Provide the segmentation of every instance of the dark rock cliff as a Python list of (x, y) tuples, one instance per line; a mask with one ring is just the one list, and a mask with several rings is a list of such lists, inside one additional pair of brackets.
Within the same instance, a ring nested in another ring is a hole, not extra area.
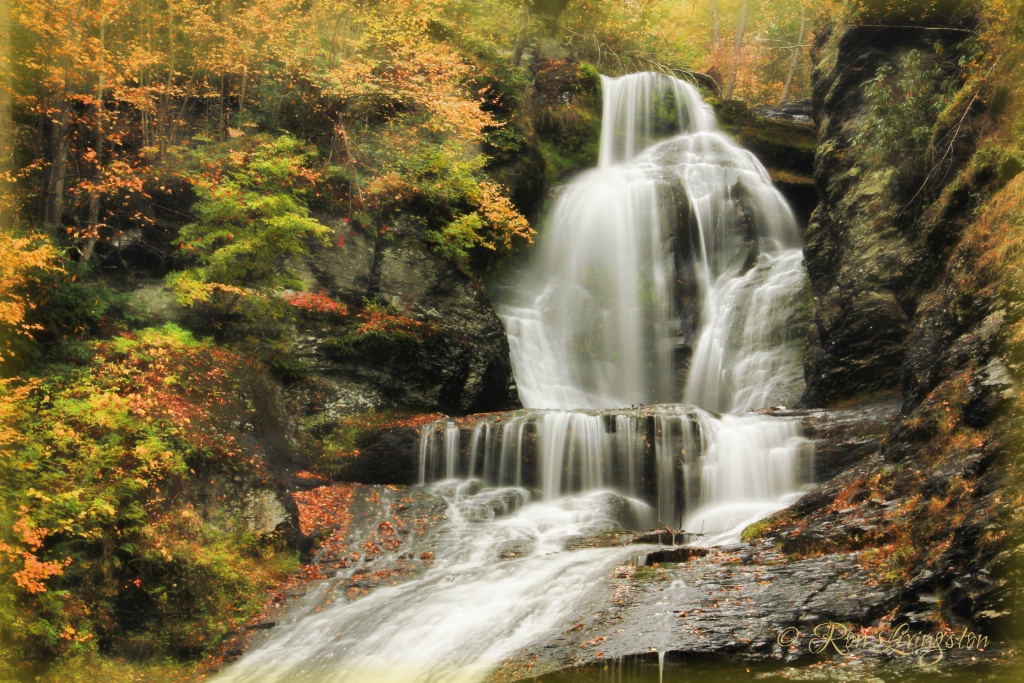
[[(883, 68), (917, 70), (904, 78), (925, 82), (928, 71), (943, 68), (934, 63), (934, 54), (956, 55), (965, 36), (962, 28), (857, 26), (820, 32), (815, 48), (814, 107), (820, 133), (814, 174), (821, 200), (807, 228), (806, 262), (815, 300), (814, 317), (806, 360), (809, 402), (819, 404), (864, 392), (897, 389), (911, 340), (919, 326), (919, 307), (927, 292), (936, 290), (936, 283), (963, 228), (964, 201), (955, 212), (936, 206), (943, 188), (964, 164), (978, 137), (971, 115), (954, 134), (941, 135), (930, 144), (906, 145), (901, 140), (886, 140), (886, 131), (870, 129), (878, 124), (865, 91)], [(936, 158), (930, 169), (914, 161), (931, 156)], [(908, 54), (924, 55), (921, 62), (908, 66)], [(962, 88), (955, 75), (950, 75), (949, 87)], [(934, 120), (920, 123), (932, 127)]]
[[(980, 143), (995, 120), (984, 104), (991, 99), (979, 82), (948, 66), (969, 48), (970, 19), (906, 26), (851, 25), (820, 31), (815, 49), (814, 106), (820, 134), (814, 173), (821, 199), (808, 227), (805, 255), (815, 307), (805, 355), (808, 405), (822, 405), (882, 394), (899, 396), (903, 406), (882, 438), (880, 450), (825, 484), (767, 526), (786, 553), (855, 552), (885, 580), (901, 586), (893, 606), (898, 617), (913, 623), (971, 623), (996, 633), (1007, 617), (998, 543), (1007, 510), (1000, 502), (1002, 422), (1013, 382), (1000, 356), (1008, 308), (984, 263), (986, 246), (974, 227), (980, 208), (1018, 171)], [(936, 85), (934, 107), (921, 113), (898, 101), (893, 108), (877, 99), (888, 78), (890, 83)], [(919, 117), (905, 139), (893, 139), (897, 116)]]
[(319, 409), (335, 408), (342, 413), (360, 409), (398, 407), (406, 409), (460, 413), (505, 409), (518, 406), (505, 330), (479, 286), (448, 261), (431, 250), (418, 230), (407, 222), (397, 221), (386, 238), (376, 238), (342, 224), (336, 229), (339, 246), (319, 253), (308, 265), (308, 289), (322, 290), (338, 300), (359, 307), (366, 299), (383, 302), (418, 323), (417, 343), (394, 345), (390, 348), (348, 349), (340, 353), (336, 333), (312, 328), (299, 333), (297, 344), (301, 356), (320, 377), (327, 393)]

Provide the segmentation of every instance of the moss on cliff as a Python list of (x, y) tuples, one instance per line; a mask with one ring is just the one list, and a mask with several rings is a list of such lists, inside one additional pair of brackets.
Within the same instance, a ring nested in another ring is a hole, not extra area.
[(709, 103), (715, 109), (718, 126), (731, 135), (744, 147), (755, 153), (773, 175), (784, 174), (791, 179), (799, 178), (801, 182), (814, 183), (810, 175), (813, 168), (814, 154), (817, 147), (817, 130), (810, 120), (799, 122), (767, 116), (749, 108), (743, 101), (710, 99)]
[[(815, 328), (808, 342), (809, 399), (825, 402), (898, 386), (905, 401), (879, 452), (832, 480), (784, 512), (745, 531), (745, 538), (771, 537), (793, 557), (855, 551), (861, 564), (902, 589), (896, 615), (913, 623), (978, 625), (993, 635), (1007, 634), (1013, 607), (1009, 581), (1019, 579), (1022, 564), (1015, 563), (1024, 504), (1021, 415), (1021, 304), (1024, 294), (1024, 184), (1019, 143), (1009, 132), (1020, 127), (1019, 86), (997, 63), (1012, 58), (1016, 41), (990, 13), (915, 15), (914, 26), (879, 26), (894, 19), (870, 11), (821, 33), (816, 52), (815, 106), (822, 128), (814, 175), (824, 198), (808, 231), (807, 261), (815, 297)], [(880, 93), (896, 84), (940, 82), (946, 73), (954, 89), (938, 85), (927, 111), (880, 101)], [(964, 26), (985, 26), (980, 39), (964, 40)], [(957, 54), (957, 70), (942, 71), (950, 54)]]
[(953, 211), (942, 212), (942, 192), (965, 169), (987, 124), (984, 103), (972, 78), (978, 46), (956, 27), (847, 25), (820, 32), (815, 51), (815, 106), (822, 142), (815, 159), (815, 179), (822, 199), (807, 230), (807, 265), (818, 306), (807, 355), (808, 401), (822, 403), (853, 394), (897, 387), (921, 299), (935, 284), (984, 189), (973, 179), (974, 191)]
[(546, 186), (550, 187), (568, 174), (595, 166), (598, 159), (600, 136), (601, 95), (599, 77), (595, 68), (587, 63), (562, 60), (549, 60), (538, 64), (534, 107), (532, 119), (540, 150), (544, 158)]

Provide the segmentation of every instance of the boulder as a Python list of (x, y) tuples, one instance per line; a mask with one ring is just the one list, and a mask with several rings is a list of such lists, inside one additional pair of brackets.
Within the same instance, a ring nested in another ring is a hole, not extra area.
[(398, 220), (388, 234), (374, 237), (340, 222), (335, 225), (335, 243), (340, 245), (319, 253), (308, 263), (308, 289), (321, 290), (355, 310), (372, 300), (416, 322), (416, 340), (370, 349), (341, 347), (344, 329), (311, 329), (297, 339), (300, 357), (325, 380), (319, 409), (332, 408), (341, 413), (384, 408), (461, 413), (513, 408), (519, 406), (505, 330), (479, 285), (428, 246), (421, 231), (410, 221)]

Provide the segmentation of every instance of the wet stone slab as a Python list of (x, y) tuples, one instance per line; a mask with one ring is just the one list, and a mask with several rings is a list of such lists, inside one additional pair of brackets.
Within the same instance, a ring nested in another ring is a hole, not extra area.
[(437, 553), (444, 547), (444, 538), (438, 533), (447, 520), (447, 505), (443, 499), (419, 487), (327, 483), (295, 493), (300, 515), (305, 558), (299, 572), (272, 589), (261, 614), (229, 636), (221, 652), (222, 664), (230, 664), (246, 652), (269, 640), (310, 614), (317, 613), (336, 602), (356, 600), (381, 587), (397, 585), (414, 579), (429, 570)]
[[(798, 638), (784, 646), (778, 640), (789, 628), (810, 634), (816, 625), (829, 622), (866, 624), (884, 615), (897, 599), (897, 589), (873, 581), (869, 573), (856, 564), (852, 555), (839, 554), (791, 561), (765, 545), (707, 549), (662, 547), (638, 550), (638, 566), (620, 566), (599, 586), (594, 587), (591, 600), (577, 611), (577, 619), (565, 625), (560, 633), (508, 659), (495, 675), (494, 680), (519, 680), (587, 665), (665, 651), (675, 656), (716, 654), (786, 662), (808, 657), (807, 642)], [(655, 562), (661, 557), (679, 558), (683, 562)]]

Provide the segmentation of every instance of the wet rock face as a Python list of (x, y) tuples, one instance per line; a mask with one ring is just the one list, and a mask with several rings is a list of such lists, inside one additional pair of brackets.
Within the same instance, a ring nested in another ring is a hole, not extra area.
[[(806, 262), (815, 302), (805, 361), (809, 403), (820, 404), (867, 392), (898, 387), (910, 337), (920, 325), (916, 319), (920, 302), (935, 281), (964, 225), (953, 215), (935, 209), (942, 185), (916, 172), (880, 161), (853, 140), (867, 127), (872, 126), (864, 89), (882, 66), (899, 66), (910, 52), (935, 53), (937, 43), (952, 51), (962, 36), (956, 31), (860, 26), (823, 32), (815, 48), (814, 111), (819, 127), (819, 145), (815, 156), (814, 177), (821, 199), (810, 220), (806, 235)], [(952, 149), (942, 177), (953, 178), (970, 151), (974, 133), (968, 130), (962, 137), (964, 148)], [(922, 160), (930, 150), (919, 149)]]
[(786, 102), (774, 107), (748, 108), (745, 103), (737, 100), (720, 101), (712, 100), (719, 128), (731, 135), (746, 149), (750, 151), (764, 164), (776, 187), (786, 198), (801, 224), (806, 224), (819, 199), (812, 176), (817, 140), (817, 130), (812, 117), (813, 111), (810, 102)]
[[(648, 563), (642, 566), (622, 565), (592, 591), (589, 603), (554, 637), (533, 646), (506, 661), (494, 678), (498, 680), (524, 680), (564, 670), (655, 652), (670, 653), (671, 659), (716, 654), (789, 662), (808, 656), (806, 638), (820, 623), (864, 623), (881, 616), (896, 597), (897, 591), (891, 586), (872, 585), (870, 574), (858, 565), (853, 555), (837, 554), (794, 561), (763, 545), (708, 550), (688, 547), (664, 548), (648, 553)], [(660, 562), (650, 562), (653, 556), (666, 557)]]
[(441, 543), (437, 531), (446, 519), (446, 504), (443, 499), (424, 490), (393, 486), (370, 486), (359, 484), (329, 484), (323, 480), (307, 479), (288, 497), (301, 523), (299, 546), (303, 553), (303, 570), (278, 586), (258, 617), (239, 630), (229, 634), (221, 652), (225, 664), (233, 662), (247, 650), (275, 636), (305, 611), (312, 609), (319, 611), (335, 602), (355, 600), (375, 589), (415, 578), (429, 569)]
[(895, 395), (840, 410), (799, 410), (773, 409), (767, 412), (774, 415), (800, 418), (805, 434), (814, 444), (813, 470), (806, 479), (818, 483), (823, 483), (848, 470), (879, 450), (883, 436), (891, 426), (898, 412), (900, 399)]
[[(837, 430), (847, 419), (841, 411), (809, 412), (809, 427), (821, 449), (819, 479), (826, 481), (765, 527), (783, 553), (800, 555), (861, 552), (866, 559), (895, 546), (901, 552), (877, 565), (874, 572), (901, 587), (892, 607), (900, 620), (919, 625), (940, 614), (951, 623), (971, 623), (993, 632), (1006, 614), (998, 574), (1000, 548), (985, 535), (1001, 525), (999, 473), (994, 465), (1001, 429), (999, 418), (1017, 387), (998, 355), (1008, 308), (982, 267), (985, 247), (972, 237), (976, 209), (999, 188), (998, 173), (976, 149), (985, 117), (971, 93), (950, 94), (954, 103), (927, 124), (941, 148), (917, 145), (920, 162), (906, 164), (863, 148), (880, 117), (865, 97), (866, 84), (886, 65), (913, 81), (910, 54), (955, 54), (964, 29), (939, 25), (886, 27), (864, 25), (822, 31), (815, 46), (814, 109), (820, 132), (814, 174), (821, 200), (807, 228), (805, 256), (814, 302), (805, 356), (806, 405), (835, 405), (867, 396), (888, 396), (886, 411), (864, 416), (863, 430)], [(947, 121), (963, 127), (950, 136)]]
[(444, 258), (432, 252), (415, 226), (399, 220), (387, 238), (376, 238), (340, 225), (336, 232), (343, 246), (323, 251), (310, 262), (307, 277), (310, 290), (322, 289), (338, 300), (358, 308), (369, 298), (385, 303), (421, 324), (416, 342), (386, 349), (350, 350), (343, 354), (332, 352), (338, 340), (330, 334), (306, 334), (299, 341), (301, 356), (325, 381), (325, 405), (338, 404), (339, 412), (392, 407), (424, 411), (441, 410), (456, 414), (518, 407), (505, 330), (480, 288)]

